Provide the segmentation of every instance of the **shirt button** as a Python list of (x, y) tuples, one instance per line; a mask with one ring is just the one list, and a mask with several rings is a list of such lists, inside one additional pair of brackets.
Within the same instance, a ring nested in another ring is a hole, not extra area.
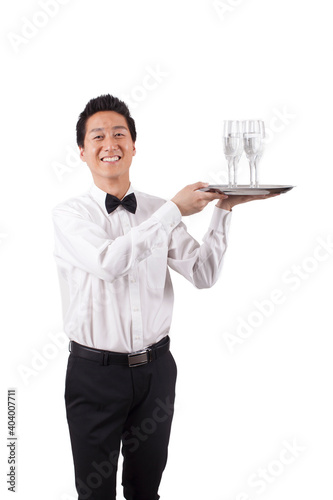
[(140, 309), (136, 307), (134, 308), (133, 309), (134, 312), (138, 312), (139, 310)]

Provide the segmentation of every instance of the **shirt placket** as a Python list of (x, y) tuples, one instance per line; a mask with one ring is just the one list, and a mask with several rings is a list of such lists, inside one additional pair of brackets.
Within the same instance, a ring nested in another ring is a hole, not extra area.
[[(141, 306), (139, 282), (139, 277), (137, 265), (137, 263), (131, 270), (128, 276), (129, 295), (130, 299), (132, 328), (132, 340), (133, 352), (143, 348), (143, 332), (142, 319)], [(132, 229), (127, 211), (121, 207), (118, 208), (120, 222), (124, 233), (126, 234)]]

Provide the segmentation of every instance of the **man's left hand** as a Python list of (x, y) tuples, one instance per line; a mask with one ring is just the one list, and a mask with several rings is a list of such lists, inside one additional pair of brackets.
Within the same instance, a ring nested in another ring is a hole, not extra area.
[(234, 206), (251, 201), (265, 199), (277, 196), (278, 196), (282, 193), (271, 193), (273, 194), (257, 195), (231, 195), (226, 199), (220, 199), (216, 205), (219, 208), (221, 208), (228, 211), (231, 211)]

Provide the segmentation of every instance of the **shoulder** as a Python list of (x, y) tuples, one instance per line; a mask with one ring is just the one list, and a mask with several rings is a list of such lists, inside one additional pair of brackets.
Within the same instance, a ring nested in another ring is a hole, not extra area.
[(140, 199), (143, 202), (148, 204), (157, 205), (161, 206), (162, 205), (166, 202), (166, 200), (160, 197), (156, 196), (134, 189), (135, 194), (139, 200)]
[(144, 212), (148, 215), (153, 213), (168, 201), (160, 197), (156, 196), (143, 192), (134, 189), (134, 192), (136, 196), (138, 205), (138, 210)]
[(67, 213), (68, 214), (78, 215), (82, 216), (90, 214), (92, 206), (92, 200), (89, 191), (84, 194), (72, 197), (56, 205), (52, 209), (52, 215), (58, 215)]

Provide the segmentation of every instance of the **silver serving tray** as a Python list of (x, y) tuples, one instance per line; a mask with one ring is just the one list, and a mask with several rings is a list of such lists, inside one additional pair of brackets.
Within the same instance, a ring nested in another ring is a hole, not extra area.
[(228, 185), (209, 185), (208, 187), (202, 188), (201, 187), (200, 191), (211, 192), (218, 192), (229, 195), (260, 195), (277, 193), (282, 193), (286, 192), (290, 190), (296, 186), (288, 185), (259, 185), (259, 187), (253, 187), (253, 188), (248, 185), (240, 185), (236, 187), (228, 187)]

